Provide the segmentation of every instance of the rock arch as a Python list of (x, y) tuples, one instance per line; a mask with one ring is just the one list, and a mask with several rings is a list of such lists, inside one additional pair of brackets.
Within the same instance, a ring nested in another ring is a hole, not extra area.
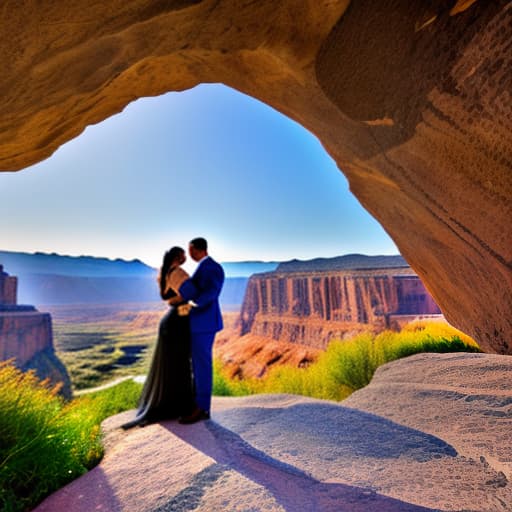
[(202, 82), (221, 82), (263, 101), (296, 120), (315, 134), (348, 178), (353, 193), (382, 224), (453, 324), (474, 336), (486, 350), (512, 354), (511, 254), (512, 250), (512, 108), (512, 5), (509, 1), (459, 0), (318, 1), (180, 0), (114, 0), (103, 3), (57, 1), (44, 4), (27, 0), (5, 4), (1, 13), (2, 35), (0, 54), (3, 67), (0, 85), (0, 170), (18, 170), (46, 158), (62, 144), (79, 134), (85, 127), (118, 112), (134, 99), (190, 88)]

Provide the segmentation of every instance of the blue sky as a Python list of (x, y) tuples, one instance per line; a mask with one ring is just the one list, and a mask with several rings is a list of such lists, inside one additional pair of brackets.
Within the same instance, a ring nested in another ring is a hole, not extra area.
[(209, 239), (211, 254), (220, 261), (305, 259), (340, 255), (355, 252), (369, 254), (398, 254), (397, 248), (381, 227), (361, 206), (348, 189), (347, 181), (315, 137), (298, 124), (258, 101), (221, 85), (202, 85), (188, 91), (139, 100), (127, 106), (123, 112), (85, 130), (82, 135), (63, 146), (49, 159), (17, 173), (0, 173), (0, 217), (2, 221), (0, 249), (7, 250), (54, 252), (72, 255), (81, 254), (129, 259), (137, 258), (158, 267), (163, 252), (171, 245), (186, 245), (196, 235)]

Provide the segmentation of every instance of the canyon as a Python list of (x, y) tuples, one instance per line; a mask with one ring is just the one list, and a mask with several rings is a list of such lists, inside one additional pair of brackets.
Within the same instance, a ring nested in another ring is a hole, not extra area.
[(13, 359), (16, 366), (23, 370), (34, 370), (40, 379), (48, 379), (51, 384), (61, 386), (59, 391), (64, 397), (71, 398), (71, 384), (66, 368), (56, 356), (53, 341), (51, 314), (38, 312), (34, 306), (17, 304), (17, 278), (6, 273), (0, 264), (0, 361)]
[(355, 331), (368, 330), (398, 329), (412, 319), (440, 315), (440, 310), (417, 276), (407, 267), (403, 268), (305, 272), (277, 272), (255, 275), (250, 278), (240, 316), (240, 336), (249, 333), (322, 349), (333, 339), (343, 339)]
[(474, 337), (485, 351), (512, 354), (512, 223), (512, 131), (511, 3), (506, 0), (437, 0), (429, 3), (418, 0), (349, 1), (257, 2), (180, 0), (150, 3), (138, 0), (90, 4), (85, 0), (44, 4), (30, 0), (3, 9), (0, 57), (4, 65), (0, 82), (0, 170), (16, 171), (43, 160), (87, 127), (119, 112), (135, 99), (188, 89), (202, 83), (221, 83), (263, 101), (296, 121), (316, 135), (347, 178), (351, 191), (392, 237), (399, 250), (425, 284), (450, 323)]
[(377, 256), (347, 255), (341, 257), (312, 260), (305, 262), (288, 262), (280, 264), (275, 271), (256, 274), (250, 277), (239, 315), (225, 315), (225, 328), (216, 338), (215, 353), (230, 376), (245, 377), (261, 377), (274, 365), (285, 364), (302, 368), (315, 360), (331, 341), (349, 339), (363, 332), (380, 332), (386, 329), (398, 330), (413, 320), (440, 321), (444, 320), (436, 303), (414, 271), (398, 256)]

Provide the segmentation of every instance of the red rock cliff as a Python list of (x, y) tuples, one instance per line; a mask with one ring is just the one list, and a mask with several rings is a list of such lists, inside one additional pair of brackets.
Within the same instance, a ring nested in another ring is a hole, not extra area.
[(292, 342), (324, 349), (329, 341), (363, 329), (363, 324), (378, 329), (396, 326), (402, 317), (409, 319), (416, 316), (440, 314), (440, 310), (417, 276), (409, 268), (394, 268), (392, 269), (328, 271), (318, 272), (275, 272), (253, 275), (249, 281), (240, 315), (240, 336), (250, 333), (280, 341)]
[(0, 306), (5, 305), (15, 305), (17, 301), (17, 278), (9, 275), (3, 271), (3, 267), (4, 266), (0, 265)]
[(32, 312), (28, 311), (16, 312), (0, 312), (0, 360), (15, 358), (18, 366), (22, 367), (36, 355), (37, 353), (49, 348), (53, 348), (51, 317), (49, 313), (41, 313), (35, 310)]
[(63, 386), (61, 392), (66, 396), (71, 396), (70, 380), (65, 368), (55, 355), (53, 342), (51, 314), (38, 312), (33, 306), (16, 305), (16, 278), (5, 273), (0, 264), (0, 360), (14, 359), (16, 366), (24, 370), (33, 369), (41, 379), (49, 378), (52, 383), (62, 382)]

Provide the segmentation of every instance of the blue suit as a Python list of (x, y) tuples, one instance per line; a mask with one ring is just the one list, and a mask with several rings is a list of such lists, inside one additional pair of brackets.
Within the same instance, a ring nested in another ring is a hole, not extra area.
[(221, 265), (208, 256), (202, 260), (193, 275), (181, 285), (179, 292), (185, 301), (193, 301), (196, 305), (190, 312), (191, 348), (197, 406), (206, 411), (210, 411), (213, 376), (212, 363), (212, 351), (215, 334), (224, 327), (218, 299), (224, 282), (224, 272)]

